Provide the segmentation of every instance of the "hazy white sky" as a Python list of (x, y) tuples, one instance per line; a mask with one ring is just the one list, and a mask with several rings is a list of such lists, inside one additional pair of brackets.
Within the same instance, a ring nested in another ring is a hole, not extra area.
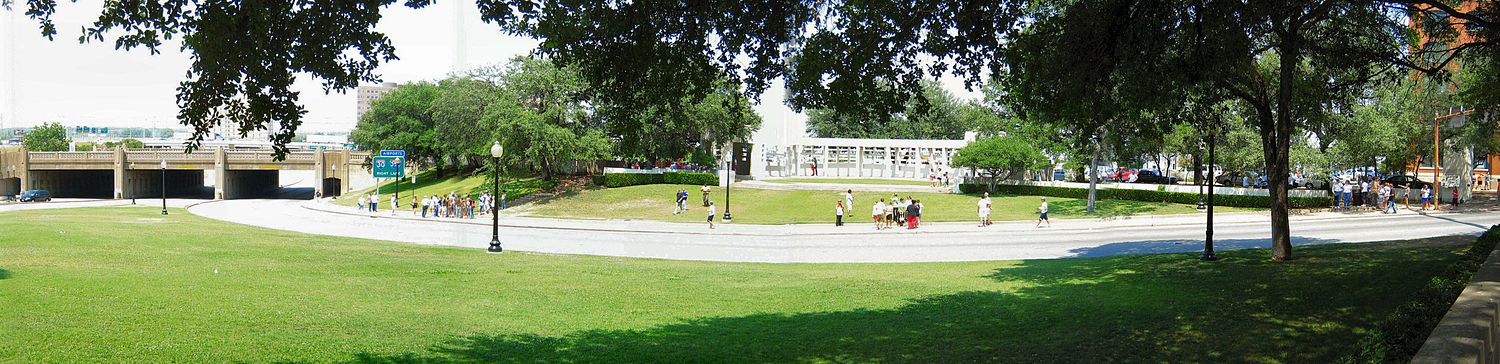
[[(111, 42), (80, 44), (76, 41), (81, 28), (97, 17), (101, 6), (98, 0), (82, 0), (78, 2), (59, 2), (56, 19), (60, 35), (52, 42), (38, 35), (36, 22), (13, 10), (0, 17), (0, 77), (0, 127), (28, 126), (56, 120), (66, 125), (117, 126), (176, 126), (175, 86), (183, 80), (190, 58), (177, 50), (178, 44), (168, 44), (155, 56), (145, 50), (115, 51)], [(496, 64), (531, 51), (538, 42), (532, 39), (503, 36), (496, 26), (479, 21), (473, 2), (441, 1), (424, 9), (411, 9), (401, 6), (389, 7), (378, 28), (391, 38), (401, 59), (381, 66), (378, 73), (385, 81), (402, 82), (440, 79), (456, 69)], [(297, 86), (307, 113), (303, 131), (349, 130), (355, 124), (355, 99), (352, 92), (325, 94), (316, 82), (302, 78)], [(778, 140), (803, 134), (806, 117), (792, 112), (781, 104), (785, 92), (777, 86), (763, 95), (756, 109), (766, 121), (755, 140)], [(956, 80), (943, 80), (949, 90), (962, 97), (978, 97), (977, 93), (965, 91)]]

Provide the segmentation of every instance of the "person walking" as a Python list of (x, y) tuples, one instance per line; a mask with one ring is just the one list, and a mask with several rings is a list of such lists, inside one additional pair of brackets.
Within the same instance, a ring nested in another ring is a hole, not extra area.
[(673, 214), (676, 215), (681, 213), (683, 209), (684, 202), (683, 195), (683, 190), (679, 189), (679, 191), (674, 192), (674, 210)]
[(990, 225), (991, 200), (988, 192), (985, 192), (982, 198), (978, 201), (977, 206), (978, 215), (980, 222), (978, 227), (985, 227)]
[(906, 228), (908, 232), (911, 229), (916, 229), (916, 223), (921, 222), (922, 216), (922, 206), (921, 201), (917, 201), (913, 198), (909, 205), (906, 205)]
[(712, 229), (716, 229), (714, 221), (717, 210), (713, 202), (709, 202), (707, 210), (707, 222), (711, 230)]
[(1432, 204), (1432, 199), (1433, 195), (1431, 185), (1423, 185), (1421, 191), (1420, 200), (1422, 204), (1421, 211), (1428, 211)]
[(905, 211), (904, 211), (906, 204), (900, 197), (893, 197), (891, 205), (892, 214), (891, 216), (894, 226), (905, 226)]
[(364, 195), (362, 195), (358, 198), (357, 203), (357, 209), (361, 211), (367, 210), (366, 209), (367, 197)]
[(395, 216), (399, 207), (399, 193), (396, 193), (391, 196), (391, 207), (390, 212), (391, 212), (390, 216)]
[(372, 196), (370, 204), (371, 212), (378, 212), (378, 210), (379, 194), (372, 194)]
[[(509, 191), (502, 191), (499, 197), (499, 208), (502, 210), (508, 208), (507, 195)], [(493, 197), (491, 197), (491, 198), (493, 202)]]
[(854, 205), (853, 197), (852, 193), (852, 189), (848, 189), (844, 195), (844, 205), (852, 209)]
[(872, 208), (872, 216), (876, 231), (877, 230), (881, 230), (883, 227), (883, 223), (886, 214), (885, 209), (884, 201), (885, 200), (881, 199), (874, 204)]
[(418, 197), (415, 195), (413, 195), (410, 202), (411, 210), (413, 216), (417, 216), (419, 211), (418, 208), (420, 204)]
[(709, 196), (711, 189), (708, 185), (703, 185), (700, 189), (702, 196), (702, 206), (707, 207), (711, 205), (710, 201)]
[(1394, 189), (1392, 185), (1386, 182), (1383, 186), (1382, 192), (1384, 195), (1386, 203), (1385, 207), (1385, 211), (1391, 214), (1397, 214), (1396, 205), (1394, 199), (1393, 191)]
[(1342, 180), (1334, 180), (1331, 185), (1331, 191), (1333, 196), (1334, 202), (1333, 207), (1338, 208), (1343, 206), (1343, 197), (1344, 184)]
[(427, 216), (428, 210), (430, 206), (429, 204), (430, 200), (429, 198), (422, 198), (420, 201), (421, 213), (421, 217), (425, 219)]
[(1042, 197), (1039, 209), (1040, 213), (1038, 221), (1036, 227), (1040, 228), (1043, 222), (1046, 222), (1048, 228), (1050, 225), (1050, 219), (1048, 218), (1049, 206), (1047, 202), (1045, 197)]
[(836, 200), (836, 204), (835, 213), (836, 215), (835, 226), (843, 226), (843, 220), (845, 212), (845, 207), (842, 200)]

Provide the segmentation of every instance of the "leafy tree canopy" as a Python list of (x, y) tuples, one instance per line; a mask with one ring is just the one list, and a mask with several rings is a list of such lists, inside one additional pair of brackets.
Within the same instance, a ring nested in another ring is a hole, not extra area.
[(406, 150), (409, 161), (415, 165), (438, 159), (442, 155), (439, 145), (439, 137), (434, 130), (434, 121), (430, 109), (440, 93), (436, 84), (424, 82), (401, 85), (377, 99), (370, 105), (370, 109), (362, 116), (351, 136), (349, 141), (373, 150), (392, 149)]
[(809, 132), (818, 137), (843, 138), (918, 139), (961, 139), (967, 131), (981, 131), (991, 134), (998, 131), (1002, 124), (1000, 116), (976, 101), (963, 101), (945, 90), (935, 81), (925, 81), (923, 85), (922, 96), (909, 98), (904, 109), (893, 115), (878, 116), (876, 110), (867, 110), (856, 112), (844, 112), (831, 108), (808, 109), (807, 127)]
[(45, 123), (27, 132), (23, 138), (23, 147), (29, 151), (43, 152), (52, 151), (67, 151), (71, 142), (66, 135), (66, 130), (61, 124), (54, 122), (49, 123)]
[(1040, 150), (1027, 143), (1019, 137), (1011, 136), (1001, 136), (981, 139), (959, 149), (953, 157), (952, 164), (957, 167), (970, 168), (978, 172), (983, 176), (989, 178), (989, 183), (992, 190), (998, 180), (1005, 179), (1014, 174), (1023, 173), (1028, 170), (1050, 168), (1047, 157), (1042, 154)]

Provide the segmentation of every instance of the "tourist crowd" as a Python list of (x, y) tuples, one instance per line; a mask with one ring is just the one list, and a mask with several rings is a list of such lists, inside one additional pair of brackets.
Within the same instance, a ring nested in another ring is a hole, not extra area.
[[(497, 197), (487, 192), (476, 196), (461, 195), (455, 192), (451, 192), (445, 195), (432, 195), (420, 198), (414, 195), (409, 201), (409, 210), (413, 216), (419, 216), (423, 218), (445, 218), (474, 219), (481, 215), (488, 214), (497, 209), (507, 209), (507, 193), (503, 192)], [(357, 207), (360, 211), (379, 212), (381, 199), (379, 194), (372, 193), (367, 195), (360, 196), (357, 201)], [(390, 195), (388, 211), (394, 216), (400, 208), (400, 199), (399, 193)]]

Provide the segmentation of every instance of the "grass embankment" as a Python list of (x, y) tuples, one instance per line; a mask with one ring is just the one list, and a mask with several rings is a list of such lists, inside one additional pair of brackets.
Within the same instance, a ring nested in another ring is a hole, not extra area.
[(930, 182), (923, 180), (905, 180), (883, 179), (857, 178), (784, 178), (782, 179), (767, 179), (762, 181), (770, 183), (808, 183), (831, 184), (843, 184), (847, 185), (852, 184), (877, 185), (905, 185), (930, 186)]
[(514, 253), (490, 256), (479, 251), (298, 234), (211, 221), (177, 210), (166, 216), (143, 206), (0, 212), (0, 362), (222, 362), (245, 361), (462, 362), (799, 362), (1329, 362), (1348, 351), (1362, 331), (1454, 260), (1462, 246), (1421, 244), (1342, 244), (1299, 248), (1297, 260), (1273, 264), (1265, 250), (1227, 251), (1218, 262), (1197, 261), (1190, 253), (1086, 259), (904, 264), (743, 264)]
[[(409, 178), (396, 181), (382, 183), (379, 188), (382, 208), (387, 208), (392, 192), (400, 195), (402, 208), (409, 208), (411, 197), (415, 195), (420, 198), (435, 195), (445, 196), (451, 192), (463, 195), (478, 195), (490, 191), (490, 175), (486, 174), (450, 173), (443, 177), (437, 177), (436, 172), (421, 172), (417, 177), (417, 182), (414, 186)], [(541, 180), (533, 177), (519, 177), (511, 175), (501, 177), (503, 182), (502, 187), (506, 190), (507, 198), (511, 201), (533, 193), (555, 187), (556, 183)], [(333, 200), (334, 205), (355, 206), (360, 196), (365, 196), (378, 191), (375, 186), (347, 193)]]
[[(702, 207), (699, 186), (681, 185), (642, 185), (616, 188), (583, 190), (513, 208), (516, 212), (534, 216), (588, 219), (627, 219), (684, 222), (702, 222), (706, 210)], [(787, 191), (735, 188), (731, 192), (729, 207), (736, 224), (770, 224), (833, 223), (835, 202), (842, 199), (842, 193), (834, 191)], [(1086, 213), (1087, 200), (1064, 198), (1048, 198), (1051, 218), (1095, 217), (1152, 214), (1179, 214), (1198, 213), (1192, 205), (1120, 200), (1097, 200), (1095, 214)], [(902, 193), (898, 196), (918, 199), (924, 203), (923, 219), (927, 222), (977, 221), (977, 203), (980, 196), (945, 193)], [(993, 195), (992, 221), (1037, 219), (1040, 196)], [(892, 193), (856, 192), (854, 206), (846, 215), (846, 222), (861, 222), (869, 220), (873, 204), (879, 199), (891, 200)], [(689, 191), (689, 213), (672, 215), (674, 194), (679, 188)], [(726, 205), (723, 187), (715, 187), (710, 196), (722, 214)], [(1219, 207), (1216, 212), (1229, 212), (1250, 210)]]

